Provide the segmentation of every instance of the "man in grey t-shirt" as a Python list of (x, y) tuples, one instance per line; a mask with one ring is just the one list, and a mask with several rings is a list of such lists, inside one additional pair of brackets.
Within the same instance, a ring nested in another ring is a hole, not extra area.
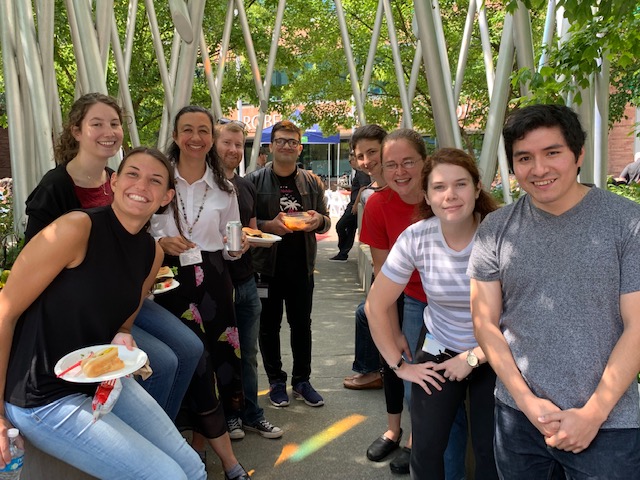
[(504, 129), (507, 157), (518, 181), (528, 195), (488, 216), (480, 226), (470, 261), (472, 315), (476, 338), (497, 374), (495, 454), (501, 479), (569, 478), (574, 479), (637, 479), (640, 468), (640, 417), (636, 379), (640, 366), (640, 206), (613, 194), (577, 183), (577, 175), (584, 158), (585, 135), (576, 114), (570, 108), (552, 105), (535, 105), (519, 110), (508, 119)]

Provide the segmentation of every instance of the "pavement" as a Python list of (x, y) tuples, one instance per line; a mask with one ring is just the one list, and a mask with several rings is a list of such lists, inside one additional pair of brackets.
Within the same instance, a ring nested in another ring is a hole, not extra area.
[[(279, 439), (265, 439), (249, 431), (243, 440), (233, 441), (233, 449), (238, 459), (256, 480), (295, 479), (328, 480), (341, 479), (364, 480), (391, 479), (404, 479), (410, 477), (390, 473), (389, 462), (395, 457), (395, 452), (384, 462), (370, 462), (365, 455), (369, 445), (386, 430), (386, 411), (383, 390), (352, 391), (342, 387), (344, 377), (350, 375), (354, 352), (354, 310), (364, 298), (364, 292), (358, 280), (357, 252), (358, 246), (356, 242), (346, 263), (330, 262), (329, 258), (337, 254), (337, 239), (333, 226), (328, 234), (319, 236), (312, 321), (313, 343), (311, 383), (324, 398), (325, 406), (313, 408), (293, 399), (289, 385), (290, 406), (281, 408), (272, 406), (267, 398), (268, 382), (259, 357), (259, 402), (264, 409), (267, 420), (283, 429), (285, 434)], [(282, 336), (282, 355), (284, 370), (291, 374), (292, 358), (289, 343), (289, 327), (283, 319)], [(208, 479), (224, 479), (219, 460), (210, 450), (207, 454)], [(403, 430), (409, 432), (409, 419), (407, 411), (403, 418)], [(332, 225), (339, 219), (333, 217)]]

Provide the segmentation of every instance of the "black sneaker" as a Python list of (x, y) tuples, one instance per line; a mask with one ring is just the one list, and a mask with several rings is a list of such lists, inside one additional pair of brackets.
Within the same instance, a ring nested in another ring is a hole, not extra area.
[(289, 398), (286, 389), (286, 383), (275, 383), (270, 385), (269, 399), (272, 404), (277, 407), (285, 407), (289, 405)]
[(283, 433), (284, 433), (282, 429), (278, 427), (273, 425), (264, 418), (252, 424), (245, 424), (244, 426), (245, 430), (255, 432), (265, 438), (274, 439), (282, 437)]
[(240, 440), (245, 437), (245, 433), (243, 429), (242, 421), (236, 417), (231, 418), (227, 419), (227, 424), (228, 428), (229, 436), (232, 440)]
[(339, 262), (343, 263), (348, 261), (348, 256), (340, 254), (337, 255), (329, 259), (329, 261), (334, 262)]
[(314, 407), (319, 407), (324, 405), (324, 401), (322, 397), (311, 385), (308, 381), (304, 381), (299, 383), (293, 387), (293, 395), (296, 400), (303, 400), (308, 405)]

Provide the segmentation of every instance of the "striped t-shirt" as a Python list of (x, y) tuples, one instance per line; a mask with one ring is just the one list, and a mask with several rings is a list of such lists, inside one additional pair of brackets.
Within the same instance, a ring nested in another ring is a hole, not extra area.
[(473, 244), (473, 239), (463, 251), (458, 252), (449, 248), (442, 234), (440, 221), (436, 216), (411, 225), (399, 236), (382, 268), (382, 272), (390, 279), (399, 284), (406, 284), (415, 268), (419, 273), (423, 287), (429, 301), (423, 315), (426, 327), (436, 340), (449, 349), (458, 352), (466, 351), (478, 345), (473, 334), (473, 328), (470, 309), (470, 280), (466, 273), (469, 259)]

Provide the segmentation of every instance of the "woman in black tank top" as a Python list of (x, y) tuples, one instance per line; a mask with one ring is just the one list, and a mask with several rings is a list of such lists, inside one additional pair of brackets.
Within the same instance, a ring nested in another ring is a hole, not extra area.
[[(166, 157), (158, 150), (141, 147), (130, 151), (110, 183), (114, 196), (112, 205), (85, 211), (74, 211), (59, 218), (32, 239), (19, 256), (0, 298), (0, 384), (5, 386), (0, 398), (0, 467), (10, 458), (6, 430), (14, 425), (38, 448), (98, 478), (168, 478), (206, 478), (205, 470), (196, 453), (189, 448), (162, 409), (132, 378), (122, 378), (122, 391), (111, 413), (94, 423), (91, 401), (95, 385), (69, 383), (56, 377), (52, 367), (65, 354), (87, 346), (110, 343), (135, 346), (130, 329), (141, 303), (151, 289), (164, 254), (145, 230), (150, 218), (158, 209), (168, 205), (175, 195), (173, 172)], [(140, 462), (140, 458), (150, 458), (154, 461)]]

